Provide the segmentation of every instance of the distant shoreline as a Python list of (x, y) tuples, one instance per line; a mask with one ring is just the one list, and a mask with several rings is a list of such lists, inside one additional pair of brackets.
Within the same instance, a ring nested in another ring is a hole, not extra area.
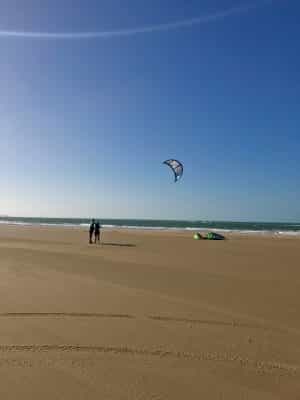
[[(281, 228), (282, 229), (250, 229), (248, 227), (237, 229), (228, 227), (228, 228), (212, 226), (184, 227), (147, 226), (139, 225), (115, 225), (102, 223), (101, 225), (103, 230), (110, 231), (139, 232), (158, 233), (191, 234), (195, 232), (205, 233), (209, 231), (221, 233), (225, 236), (235, 236), (252, 237), (257, 236), (262, 238), (264, 237), (285, 238), (289, 237), (300, 238), (300, 230), (292, 230), (293, 224), (285, 229)], [(33, 229), (38, 228), (51, 229), (56, 229), (60, 230), (62, 229), (71, 230), (69, 229), (87, 230), (89, 226), (89, 223), (80, 223), (80, 224), (63, 222), (59, 223), (51, 222), (34, 222), (14, 220), (0, 220), (0, 228), (3, 229), (6, 227), (15, 228), (29, 228)]]

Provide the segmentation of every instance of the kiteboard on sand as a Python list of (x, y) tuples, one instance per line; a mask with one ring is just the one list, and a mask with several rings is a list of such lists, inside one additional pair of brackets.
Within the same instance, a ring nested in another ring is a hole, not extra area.
[(204, 236), (202, 236), (199, 232), (195, 232), (197, 233), (194, 233), (193, 237), (195, 240), (199, 240), (203, 239), (208, 240), (225, 240), (225, 237), (223, 235), (213, 232), (209, 232)]

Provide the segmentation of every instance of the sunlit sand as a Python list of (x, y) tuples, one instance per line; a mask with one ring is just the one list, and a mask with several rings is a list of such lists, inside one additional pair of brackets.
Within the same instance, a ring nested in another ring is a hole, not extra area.
[(102, 245), (89, 245), (87, 231), (76, 229), (4, 226), (0, 228), (0, 367), (1, 377), (0, 394), (3, 399), (130, 399), (298, 399), (300, 391), (300, 316), (299, 278), (300, 240), (296, 238), (251, 237), (231, 236), (225, 241), (194, 241), (191, 233), (170, 232), (104, 231)]

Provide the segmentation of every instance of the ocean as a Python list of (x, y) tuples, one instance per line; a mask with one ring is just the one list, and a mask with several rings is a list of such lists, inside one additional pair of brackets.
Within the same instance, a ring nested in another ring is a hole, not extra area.
[[(208, 230), (222, 232), (235, 232), (245, 234), (253, 234), (258, 233), (263, 234), (286, 235), (300, 236), (300, 223), (251, 222), (216, 221), (198, 220), (168, 220), (134, 219), (103, 219), (99, 218), (102, 228), (150, 229), (151, 230), (177, 230), (204, 231)], [(79, 228), (87, 228), (90, 223), (90, 219), (76, 218), (37, 218), (0, 216), (0, 224), (26, 225), (57, 226)]]

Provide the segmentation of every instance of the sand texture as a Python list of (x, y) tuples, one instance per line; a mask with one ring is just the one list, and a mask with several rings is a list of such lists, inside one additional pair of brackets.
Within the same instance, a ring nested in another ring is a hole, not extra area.
[(249, 237), (231, 236), (227, 241), (193, 241), (191, 233), (167, 232), (105, 231), (102, 246), (88, 245), (88, 234), (82, 230), (58, 228), (1, 226), (0, 232), (0, 399), (73, 399), (119, 399), (138, 400), (249, 399), (300, 399), (300, 238)]

